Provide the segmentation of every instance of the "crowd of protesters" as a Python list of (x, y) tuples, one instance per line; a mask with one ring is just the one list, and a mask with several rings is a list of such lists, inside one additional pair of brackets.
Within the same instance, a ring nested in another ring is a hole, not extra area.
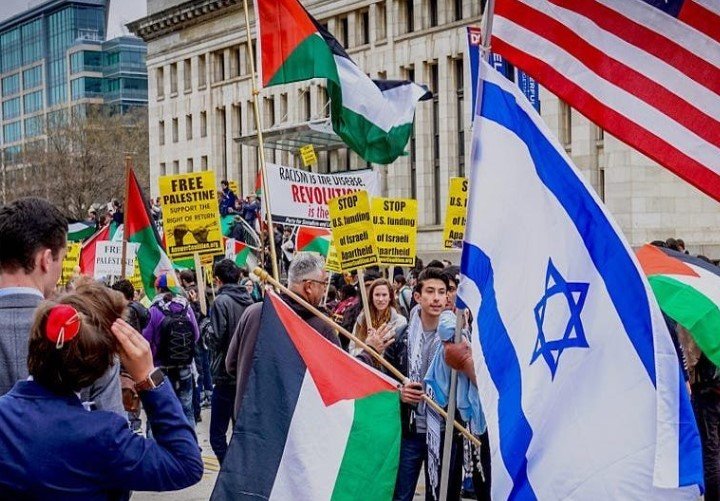
[[(131, 490), (175, 490), (197, 483), (204, 472), (194, 428), (202, 419), (202, 408), (209, 408), (210, 446), (221, 464), (228, 449), (227, 436), (239, 411), (239, 398), (248, 382), (261, 319), (263, 288), (229, 258), (215, 261), (212, 284), (203, 284), (214, 293), (202, 296), (194, 270), (157, 276), (153, 301), (144, 300), (127, 279), (108, 285), (83, 277), (73, 280), (63, 293), (56, 288), (66, 247), (67, 221), (58, 210), (42, 199), (28, 198), (0, 208), (0, 396), (0, 492), (22, 498), (128, 499)], [(394, 268), (393, 276), (377, 268), (328, 276), (322, 257), (293, 249), (287, 230), (274, 230), (281, 243), (284, 275), (290, 290), (358, 338), (360, 344), (352, 342), (286, 293), (279, 296), (318, 333), (366, 364), (375, 365), (369, 350), (378, 353), (410, 379), (400, 384), (402, 435), (394, 500), (413, 500), (420, 475), (424, 470), (426, 499), (438, 499), (442, 438), (437, 442), (429, 436), (444, 437), (444, 423), (436, 424), (423, 400), (429, 385), (444, 391), (443, 367), (456, 369), (467, 382), (464, 391), (477, 392), (470, 343), (472, 320), (466, 311), (461, 343), (454, 343), (456, 300), (460, 269), (447, 261), (418, 262), (410, 269)], [(686, 332), (667, 318), (685, 372), (701, 434), (706, 470), (706, 499), (717, 499), (719, 475), (720, 372), (693, 344)], [(457, 417), (481, 440), (479, 449), (455, 432), (451, 448), (448, 499), (459, 499), (461, 495), (490, 500), (490, 453), (482, 408)], [(687, 252), (681, 238), (652, 243), (679, 252)]]

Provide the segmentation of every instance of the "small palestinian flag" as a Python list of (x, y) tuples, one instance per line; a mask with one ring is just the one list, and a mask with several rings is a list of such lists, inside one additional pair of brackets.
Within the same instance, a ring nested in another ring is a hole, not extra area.
[(97, 232), (89, 239), (84, 243), (81, 249), (79, 263), (81, 274), (93, 277), (94, 275), (95, 260), (96, 254), (96, 246), (97, 242), (111, 240), (111, 225), (106, 225)]
[(636, 252), (642, 268), (647, 277), (654, 294), (662, 311), (688, 331), (704, 354), (716, 365), (720, 365), (720, 268), (703, 260), (669, 249), (649, 245), (645, 245)]
[(96, 227), (95, 223), (81, 222), (69, 223), (67, 240), (70, 242), (82, 242), (96, 233)]
[(325, 257), (328, 255), (332, 236), (331, 230), (323, 228), (318, 228), (300, 227), (298, 230), (296, 240), (296, 247), (297, 251), (316, 252)]
[(262, 176), (261, 171), (257, 170), (259, 171), (256, 173), (255, 186), (255, 195), (258, 197), (262, 197)]
[(231, 238), (227, 238), (225, 244), (225, 257), (234, 261), (239, 267), (247, 266), (251, 269), (257, 265), (257, 261), (254, 256), (250, 247), (244, 243)]
[(416, 105), (419, 100), (428, 99), (432, 96), (425, 88), (408, 81), (371, 80), (350, 58), (338, 41), (310, 15), (297, 0), (255, 0), (256, 16), (259, 20), (258, 60), (260, 61), (260, 81), (262, 86), (278, 85), (317, 78), (326, 78), (328, 94), (331, 100), (331, 119), (334, 131), (354, 151), (368, 162), (388, 164), (403, 154), (412, 131)]
[[(125, 202), (124, 227), (124, 236), (128, 242), (140, 244), (136, 254), (145, 293), (151, 299), (156, 295), (155, 280), (162, 274), (169, 274), (174, 276), (174, 270), (173, 265), (164, 250), (145, 201), (147, 198), (143, 194), (133, 170), (129, 169), (126, 181), (128, 198)], [(172, 287), (173, 292), (181, 292), (178, 286)]]
[(252, 366), (247, 369), (247, 383), (239, 397), (241, 404), (232, 439), (210, 500), (266, 499), (341, 500), (390, 500), (393, 494), (398, 466), (401, 433), (399, 395), (393, 380), (357, 360), (315, 331), (273, 292), (265, 296), (257, 341), (247, 340), (246, 348), (252, 351)]

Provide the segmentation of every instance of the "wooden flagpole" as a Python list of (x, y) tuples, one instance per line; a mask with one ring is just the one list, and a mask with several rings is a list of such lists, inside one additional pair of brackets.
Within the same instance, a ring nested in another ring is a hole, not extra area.
[(127, 218), (127, 213), (129, 197), (130, 173), (133, 166), (133, 161), (131, 155), (125, 155), (125, 190), (122, 210), (123, 208), (123, 235), (121, 257), (121, 279), (126, 279), (127, 239), (127, 230), (126, 226)]
[[(266, 271), (257, 266), (252, 272), (262, 280), (268, 282), (278, 290), (286, 294), (292, 298), (321, 320), (354, 342), (359, 347), (363, 349), (369, 354), (380, 364), (384, 367), (397, 379), (403, 383), (410, 380), (398, 370), (381, 355), (354, 335), (335, 322), (293, 291), (283, 285), (277, 280), (270, 276)], [(454, 427), (474, 444), (479, 447), (481, 443), (479, 439), (471, 434), (468, 430), (459, 423), (453, 420)], [(425, 402), (444, 418), (448, 420), (448, 415), (439, 405), (426, 395), (422, 395)]]
[[(252, 40), (248, 7), (248, 0), (244, 0), (244, 12), (247, 40), (247, 47), (250, 64), (255, 121), (258, 140), (259, 160), (262, 184), (262, 198), (265, 209), (268, 228), (268, 236), (270, 243), (270, 251), (271, 255), (273, 276), (275, 280), (279, 280), (278, 264), (270, 205), (270, 193), (267, 172), (264, 148), (264, 139), (262, 130), (259, 101), (259, 94), (255, 64), (255, 56), (252, 49)], [(256, 28), (258, 23), (256, 19)]]

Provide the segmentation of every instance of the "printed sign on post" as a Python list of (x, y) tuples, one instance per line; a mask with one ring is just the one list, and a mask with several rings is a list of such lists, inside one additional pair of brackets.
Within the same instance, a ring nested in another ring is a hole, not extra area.
[(347, 271), (379, 264), (374, 231), (371, 219), (369, 198), (367, 192), (359, 191), (348, 195), (338, 197), (329, 201), (329, 206), (333, 238), (342, 270)]
[(414, 265), (417, 245), (417, 230), (418, 208), (417, 200), (411, 199), (394, 199), (377, 197), (372, 199), (372, 218), (375, 231), (380, 262), (384, 265)]
[(467, 178), (461, 177), (450, 178), (449, 189), (449, 194), (446, 215), (443, 240), (445, 249), (462, 248), (466, 223), (468, 188), (468, 182)]
[[(122, 254), (123, 242), (100, 241), (96, 245), (96, 249), (94, 275), (95, 280), (110, 276), (120, 277), (122, 273)], [(139, 243), (126, 243), (125, 278), (132, 278), (135, 268), (135, 259)]]
[(67, 248), (67, 252), (62, 264), (62, 273), (59, 282), (60, 285), (67, 285), (74, 275), (75, 269), (79, 266), (80, 254), (82, 246), (81, 242), (72, 243), (68, 241)]
[(159, 177), (159, 186), (163, 210), (165, 235), (169, 257), (174, 260), (185, 257), (192, 257), (194, 253), (215, 255), (224, 253), (221, 230), (214, 171), (201, 172)]
[(228, 180), (228, 186), (230, 190), (234, 193), (239, 196), (239, 186), (237, 182), (237, 181), (232, 180)]
[(341, 273), (342, 269), (341, 264), (338, 258), (337, 250), (333, 242), (331, 242), (326, 260), (326, 264), (325, 269), (331, 272), (337, 273)]
[(320, 227), (329, 228), (330, 224), (328, 208), (328, 201), (333, 198), (362, 190), (368, 191), (369, 196), (379, 196), (380, 182), (378, 172), (370, 170), (333, 174), (322, 174), (309, 172), (298, 169), (267, 163), (268, 183), (272, 188), (270, 201), (273, 223), (313, 227)]
[(317, 158), (314, 147), (311, 143), (300, 148), (299, 150), (303, 164), (306, 167), (313, 165), (317, 163)]

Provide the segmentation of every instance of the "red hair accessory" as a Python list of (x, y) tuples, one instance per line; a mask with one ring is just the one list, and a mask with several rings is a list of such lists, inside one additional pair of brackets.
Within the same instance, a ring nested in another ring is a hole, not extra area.
[(79, 332), (81, 323), (78, 311), (70, 305), (64, 304), (58, 304), (51, 309), (46, 322), (46, 337), (56, 344), (56, 348), (59, 349), (63, 347), (65, 343), (71, 341)]

